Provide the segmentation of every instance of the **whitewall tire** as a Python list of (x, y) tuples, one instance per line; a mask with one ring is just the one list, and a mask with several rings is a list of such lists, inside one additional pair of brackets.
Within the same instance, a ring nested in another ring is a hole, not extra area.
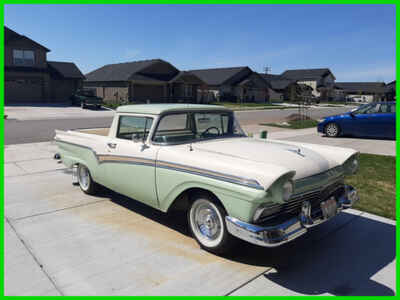
[(84, 193), (92, 195), (96, 194), (98, 190), (98, 184), (95, 182), (93, 180), (87, 167), (79, 163), (77, 171), (78, 182), (81, 189)]
[(226, 212), (217, 202), (205, 195), (195, 197), (188, 212), (188, 221), (191, 232), (193, 236), (202, 248), (211, 252), (218, 254), (224, 253), (230, 249), (234, 238), (229, 233), (227, 230), (225, 220)]

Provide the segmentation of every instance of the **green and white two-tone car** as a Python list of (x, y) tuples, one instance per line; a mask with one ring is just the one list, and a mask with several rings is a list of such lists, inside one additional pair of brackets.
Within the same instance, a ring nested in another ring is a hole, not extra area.
[(99, 130), (93, 132), (73, 131), (56, 131), (55, 137), (63, 164), (73, 169), (73, 179), (85, 193), (96, 194), (99, 184), (164, 212), (174, 209), (187, 210), (188, 224), (194, 237), (203, 248), (214, 253), (222, 253), (229, 249), (236, 237), (254, 244), (269, 247), (279, 246), (306, 233), (308, 228), (319, 224), (333, 217), (343, 209), (350, 207), (358, 200), (357, 191), (352, 187), (344, 184), (344, 176), (354, 174), (358, 168), (358, 154), (355, 150), (328, 146), (254, 138), (248, 137), (240, 127), (232, 111), (220, 106), (180, 104), (123, 105), (117, 109), (110, 129), (105, 133)]

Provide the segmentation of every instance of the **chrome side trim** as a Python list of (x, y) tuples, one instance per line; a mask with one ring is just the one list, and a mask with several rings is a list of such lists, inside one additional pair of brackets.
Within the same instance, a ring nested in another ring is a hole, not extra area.
[[(266, 247), (276, 247), (291, 241), (304, 234), (308, 231), (308, 228), (316, 226), (329, 220), (331, 218), (324, 218), (322, 214), (314, 214), (306, 207), (298, 217), (291, 218), (278, 225), (272, 226), (264, 226), (247, 223), (230, 216), (226, 216), (225, 219), (228, 232), (238, 238), (254, 244)], [(340, 213), (342, 210), (350, 207), (359, 200), (357, 192), (352, 186), (345, 186), (345, 193), (339, 199), (335, 199), (337, 203), (337, 213)]]
[(209, 170), (189, 166), (180, 164), (172, 163), (164, 161), (157, 161), (156, 164), (157, 168), (162, 168), (174, 170), (202, 176), (219, 180), (241, 185), (253, 188), (260, 190), (265, 190), (257, 181), (253, 179), (249, 179), (237, 176), (231, 175)]
[(87, 149), (91, 151), (94, 155), (96, 159), (98, 164), (109, 163), (114, 163), (129, 164), (149, 166), (160, 168), (168, 169), (181, 172), (184, 172), (196, 175), (214, 179), (227, 182), (252, 188), (259, 190), (264, 190), (264, 187), (259, 184), (256, 180), (250, 179), (209, 170), (189, 166), (165, 161), (158, 161), (150, 159), (143, 158), (131, 156), (127, 156), (106, 154), (97, 154), (92, 148), (85, 146), (69, 142), (67, 142), (56, 139), (57, 143), (63, 143)]

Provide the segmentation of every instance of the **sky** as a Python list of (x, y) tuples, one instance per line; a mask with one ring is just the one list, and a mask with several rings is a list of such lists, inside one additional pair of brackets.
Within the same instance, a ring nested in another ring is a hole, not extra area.
[(272, 74), (279, 74), (288, 69), (317, 68), (330, 68), (338, 81), (391, 81), (395, 79), (395, 53), (396, 49), (395, 16), (395, 5), (5, 5), (4, 24), (13, 30), (38, 42), (51, 50), (48, 54), (48, 60), (75, 62), (81, 70), (85, 74), (106, 64), (158, 58), (168, 61), (181, 70), (224, 67), (247, 66), (258, 72), (263, 72), (265, 67), (269, 67)]

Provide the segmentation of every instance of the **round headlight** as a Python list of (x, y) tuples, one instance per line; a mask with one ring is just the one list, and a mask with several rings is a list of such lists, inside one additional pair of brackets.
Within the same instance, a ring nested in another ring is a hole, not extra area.
[(283, 184), (282, 191), (282, 196), (284, 201), (288, 201), (290, 198), (293, 192), (293, 183), (291, 181), (287, 181)]
[(354, 157), (356, 158), (352, 161), (351, 166), (351, 168), (354, 174), (358, 169), (359, 167), (359, 162), (357, 157)]
[(351, 175), (357, 172), (357, 171), (359, 167), (359, 162), (358, 157), (359, 156), (355, 155), (347, 161), (345, 163), (344, 168), (345, 166), (345, 171), (347, 175)]

